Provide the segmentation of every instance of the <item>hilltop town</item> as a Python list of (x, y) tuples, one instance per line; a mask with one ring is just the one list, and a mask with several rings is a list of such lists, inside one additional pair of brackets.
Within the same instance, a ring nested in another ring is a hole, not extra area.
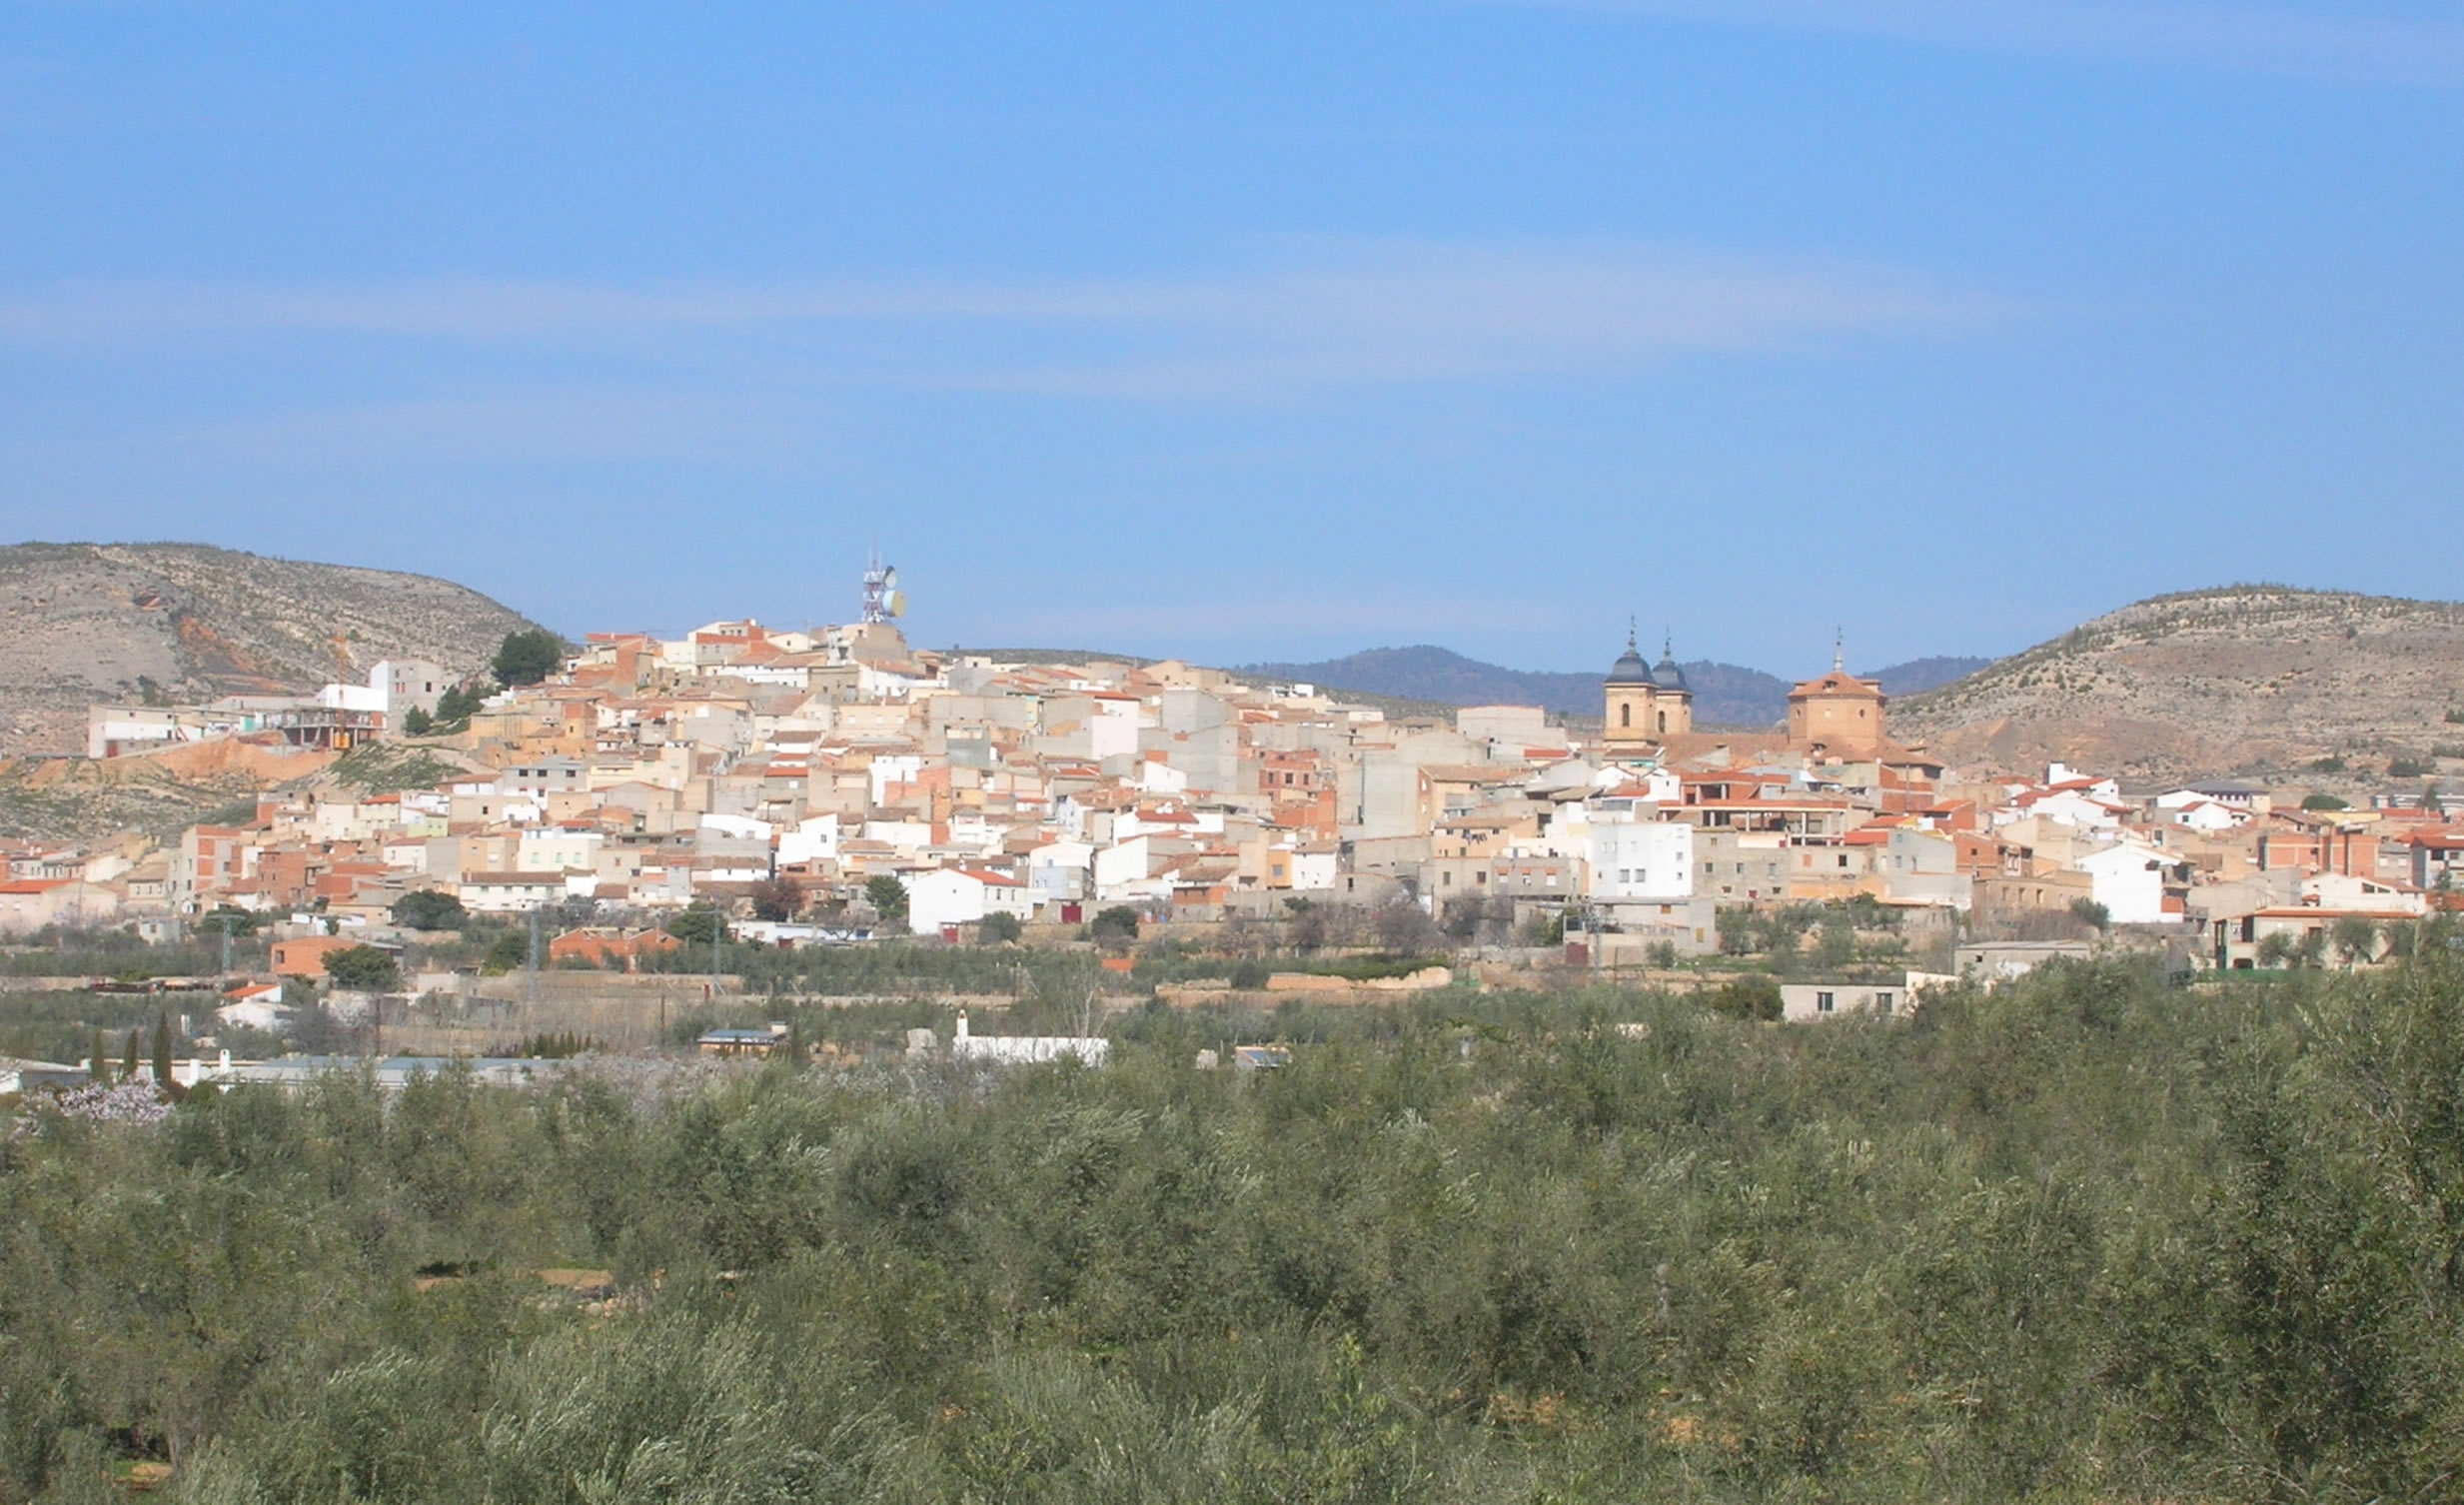
[(0, 932), (110, 926), (171, 940), (240, 913), (298, 936), (276, 968), (317, 980), (329, 950), (401, 943), (403, 915), (436, 895), (467, 916), (542, 916), (557, 957), (632, 963), (685, 911), (716, 911), (737, 939), (782, 946), (1071, 934), (1108, 909), (1162, 926), (1343, 918), (1406, 949), (1478, 946), (1584, 969), (1662, 966), (1745, 946), (1759, 915), (1848, 903), (1909, 935), (2069, 944), (2120, 937), (2169, 950), (2180, 969), (2376, 959), (2405, 925), (2446, 900), (2464, 839), (2433, 786), (2285, 807), (2261, 787), (2209, 780), (2129, 794), (2100, 770), (2052, 764), (2038, 777), (1974, 777), (1891, 732), (1889, 698), (1839, 660), (1792, 689), (1786, 725), (1761, 734), (1697, 728), (1692, 689), (1668, 646), (1653, 664), (1631, 637), (1602, 678), (1600, 731), (1575, 733), (1531, 706), (1468, 707), (1450, 717), (1397, 717), (1308, 685), (1256, 682), (1183, 663), (1025, 662), (912, 648), (875, 571), (859, 622), (802, 633), (716, 621), (677, 638), (595, 632), (575, 648), (542, 634), (508, 636), (496, 686), (464, 686), (435, 664), (394, 659), (311, 697), (92, 708), (88, 752), (99, 761), (193, 757), (214, 748), (337, 774), (267, 795), (169, 839), (19, 844), (0, 892)]

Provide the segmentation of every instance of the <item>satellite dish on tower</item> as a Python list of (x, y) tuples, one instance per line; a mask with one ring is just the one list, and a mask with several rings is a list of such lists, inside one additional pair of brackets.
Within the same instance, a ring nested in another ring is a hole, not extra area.
[(894, 567), (884, 565), (876, 554), (871, 557), (863, 576), (862, 623), (867, 626), (882, 624), (903, 614), (905, 604), (903, 594), (895, 590), (899, 572)]

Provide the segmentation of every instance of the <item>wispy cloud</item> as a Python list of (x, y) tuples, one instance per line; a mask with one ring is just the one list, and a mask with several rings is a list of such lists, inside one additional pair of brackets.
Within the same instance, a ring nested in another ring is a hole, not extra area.
[(2018, 52), (2198, 66), (2359, 83), (2464, 84), (2464, 18), (2364, 13), (2356, 6), (2299, 8), (2208, 0), (1481, 0), (1490, 3), (1678, 18), (1708, 22), (1886, 36), (1930, 43)]
[(709, 341), (741, 342), (811, 378), (1156, 398), (1261, 396), (1295, 388), (1612, 374), (1688, 353), (1760, 351), (1845, 336), (1962, 327), (2002, 312), (2002, 304), (1885, 269), (1718, 256), (1629, 243), (1501, 247), (1394, 241), (1287, 241), (1259, 267), (1212, 277), (1043, 283), (895, 281), (780, 287), (618, 287), (461, 280), (346, 289), (111, 285), (0, 303), (0, 341), (51, 347), (154, 349), (250, 340), (378, 339), (651, 356)]
[(221, 459), (278, 457), (286, 465), (311, 468), (387, 465), (444, 457), (495, 462), (645, 460), (709, 462), (754, 455), (809, 452), (822, 444), (809, 422), (769, 399), (695, 394), (586, 390), (398, 402), (348, 403), (195, 426), (166, 437), (173, 451)]

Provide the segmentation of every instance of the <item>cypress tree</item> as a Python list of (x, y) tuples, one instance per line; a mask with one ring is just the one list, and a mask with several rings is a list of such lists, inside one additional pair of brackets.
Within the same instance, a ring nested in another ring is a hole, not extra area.
[(174, 1080), (172, 1035), (167, 1013), (158, 1015), (152, 1043), (152, 1061), (155, 1083), (158, 1089), (167, 1093), (176, 1091)]
[(98, 1026), (94, 1031), (89, 1060), (89, 1073), (93, 1080), (107, 1084), (112, 1080), (112, 1071), (106, 1048), (104, 1031)]
[(142, 1030), (137, 1027), (132, 1027), (127, 1037), (120, 1076), (121, 1081), (129, 1081), (136, 1079), (142, 1054)]

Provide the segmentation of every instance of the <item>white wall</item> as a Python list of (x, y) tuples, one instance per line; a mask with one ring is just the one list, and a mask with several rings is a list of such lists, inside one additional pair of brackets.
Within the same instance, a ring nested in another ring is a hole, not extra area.
[(2091, 876), (2093, 900), (2105, 907), (2110, 923), (2159, 923), (2178, 916), (2169, 916), (2162, 910), (2162, 855), (2151, 849), (2126, 842), (2082, 857), (2076, 865)]
[(1910, 1011), (1910, 994), (1907, 986), (1895, 984), (1815, 983), (1782, 985), (1783, 1019), (1790, 1022), (1810, 1022), (1857, 1012), (1903, 1015)]
[(953, 870), (945, 869), (909, 875), (904, 879), (909, 901), (908, 924), (917, 933), (928, 933), (948, 924), (980, 921), (985, 911), (985, 884), (974, 878)]
[(1691, 824), (1653, 821), (1595, 819), (1590, 828), (1588, 895), (1597, 899), (1690, 897), (1694, 882), (1694, 828)]
[(780, 832), (777, 843), (777, 860), (781, 865), (795, 864), (822, 859), (835, 860), (838, 853), (839, 828), (837, 814), (826, 814), (807, 818), (794, 827)]

